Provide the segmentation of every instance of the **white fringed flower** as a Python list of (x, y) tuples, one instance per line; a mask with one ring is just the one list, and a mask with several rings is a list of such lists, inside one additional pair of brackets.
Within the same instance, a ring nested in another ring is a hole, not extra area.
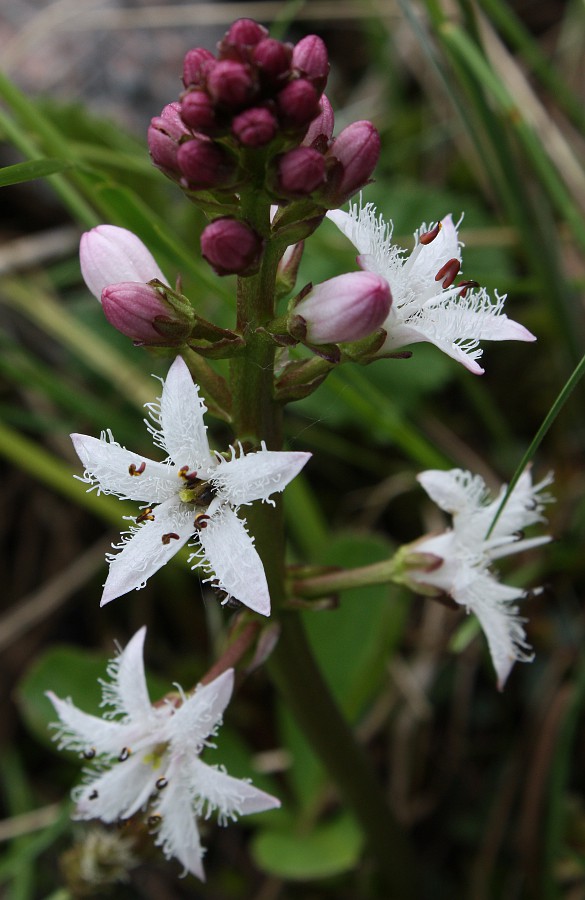
[(326, 214), (359, 251), (358, 262), (361, 268), (384, 277), (389, 285), (393, 300), (388, 316), (382, 326), (387, 332), (387, 338), (378, 353), (387, 354), (423, 340), (431, 343), (476, 374), (484, 372), (477, 361), (483, 352), (478, 345), (480, 340), (509, 340), (532, 341), (536, 338), (519, 323), (511, 320), (502, 312), (505, 296), (491, 300), (485, 289), (474, 290), (477, 284), (470, 282), (452, 286), (461, 268), (461, 254), (457, 231), (450, 214), (435, 226), (422, 225), (415, 235), (415, 247), (409, 255), (401, 248), (391, 243), (393, 226), (385, 222), (370, 202), (363, 206), (351, 203), (349, 211), (333, 210)]
[(70, 699), (64, 700), (47, 691), (60, 721), (54, 725), (59, 748), (81, 753), (88, 759), (95, 759), (95, 767), (86, 769), (83, 784), (75, 789), (73, 796), (76, 803), (74, 818), (83, 820), (98, 818), (107, 823), (123, 821), (143, 812), (166, 857), (175, 857), (187, 871), (204, 880), (203, 857), (196, 820), (218, 810), (220, 825), (241, 815), (259, 812), (281, 806), (278, 799), (254, 787), (247, 781), (231, 777), (220, 767), (206, 764), (198, 757), (217, 731), (233, 690), (233, 669), (228, 670), (206, 686), (198, 686), (190, 696), (177, 695), (155, 705), (151, 705), (144, 673), (143, 648), (146, 631), (144, 626), (133, 637), (123, 652), (110, 663), (107, 670), (111, 681), (102, 683), (103, 705), (111, 708), (102, 718), (86, 713), (74, 706)]
[(169, 455), (165, 462), (152, 461), (127, 450), (114, 441), (111, 432), (102, 433), (101, 439), (79, 434), (71, 435), (74, 447), (85, 468), (84, 480), (99, 491), (147, 504), (116, 548), (120, 552), (109, 555), (110, 568), (101, 600), (102, 605), (134, 589), (138, 589), (195, 535), (198, 548), (189, 560), (213, 573), (213, 582), (220, 589), (262, 615), (270, 614), (270, 599), (263, 565), (243, 520), (236, 515), (239, 507), (257, 500), (267, 501), (272, 494), (283, 490), (310, 458), (310, 453), (269, 451), (265, 448), (246, 455), (231, 448), (231, 459), (210, 452), (203, 417), (206, 408), (182, 358), (178, 357), (169, 370), (160, 399), (147, 405), (153, 422), (145, 421), (156, 445)]
[(515, 661), (530, 661), (532, 657), (518, 609), (512, 602), (523, 597), (525, 593), (521, 588), (500, 584), (490, 567), (494, 560), (539, 546), (551, 540), (550, 536), (522, 538), (523, 529), (531, 525), (545, 521), (542, 515), (543, 506), (552, 499), (541, 491), (552, 482), (552, 475), (533, 486), (529, 469), (523, 473), (510, 496), (489, 537), (488, 532), (506, 490), (504, 485), (497, 498), (490, 500), (483, 478), (456, 468), (450, 471), (429, 470), (419, 474), (418, 479), (426, 492), (441, 509), (453, 516), (453, 527), (440, 534), (424, 537), (409, 546), (414, 561), (421, 553), (429, 562), (418, 569), (408, 566), (408, 581), (444, 593), (476, 615), (485, 633), (498, 679), (498, 687), (502, 689)]

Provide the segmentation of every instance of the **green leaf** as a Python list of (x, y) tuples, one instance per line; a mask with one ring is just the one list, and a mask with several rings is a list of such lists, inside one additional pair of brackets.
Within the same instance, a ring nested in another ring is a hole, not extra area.
[(64, 170), (70, 168), (71, 164), (63, 160), (46, 158), (47, 159), (40, 159), (32, 160), (0, 168), (0, 187), (3, 187), (24, 182), (35, 180)]
[(252, 844), (252, 852), (256, 865), (265, 872), (284, 879), (303, 880), (328, 877), (341, 874), (352, 869), (358, 860), (362, 850), (363, 840), (360, 830), (350, 815), (342, 815), (332, 821), (314, 828), (311, 832), (300, 835), (272, 830), (265, 830), (257, 834)]

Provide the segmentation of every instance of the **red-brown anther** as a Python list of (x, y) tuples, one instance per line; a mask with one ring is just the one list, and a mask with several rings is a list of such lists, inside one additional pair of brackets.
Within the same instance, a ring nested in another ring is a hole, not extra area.
[(161, 539), (163, 544), (166, 545), (170, 544), (171, 539), (176, 540), (180, 540), (180, 535), (176, 533), (170, 532), (171, 533), (166, 533), (162, 535)]
[(181, 116), (182, 120), (187, 126), (195, 131), (206, 131), (212, 129), (216, 123), (214, 105), (211, 99), (204, 90), (192, 90), (184, 95), (181, 102)]
[(270, 111), (263, 107), (254, 107), (245, 110), (232, 119), (232, 133), (242, 145), (250, 147), (258, 147), (266, 145), (274, 138), (278, 127), (277, 121)]
[(443, 223), (439, 222), (430, 230), (419, 235), (419, 243), (426, 246), (432, 242), (438, 235), (442, 228), (442, 224)]
[(466, 280), (468, 281), (463, 281), (458, 284), (456, 288), (460, 289), (460, 295), (463, 299), (466, 297), (469, 289), (479, 288), (480, 286), (479, 282), (472, 280)]
[(292, 54), (292, 47), (272, 38), (266, 38), (258, 43), (252, 52), (251, 61), (258, 69), (262, 78), (270, 83), (275, 83), (286, 76), (290, 70)]
[(461, 262), (454, 257), (446, 262), (437, 273), (434, 280), (438, 282), (443, 279), (442, 284), (443, 289), (451, 286), (459, 272), (461, 267)]
[(195, 530), (200, 530), (207, 527), (207, 524), (211, 517), (204, 513), (200, 513), (195, 516), (193, 525)]
[(147, 507), (145, 510), (136, 517), (136, 523), (139, 524), (145, 521), (154, 521), (155, 519), (153, 514), (153, 510), (151, 507)]
[(306, 125), (320, 113), (319, 96), (313, 85), (307, 79), (298, 79), (288, 83), (278, 94), (277, 103), (279, 113), (285, 125), (296, 127)]
[(208, 73), (217, 61), (211, 52), (207, 49), (198, 47), (188, 51), (184, 58), (183, 69), (183, 82), (186, 88), (192, 85), (199, 85), (204, 84)]
[(211, 97), (216, 103), (233, 109), (243, 106), (250, 101), (255, 92), (255, 86), (248, 66), (235, 60), (221, 60), (211, 71), (207, 79), (207, 87)]
[(138, 467), (133, 463), (129, 465), (128, 471), (131, 476), (138, 476), (145, 472), (146, 464), (143, 460)]
[(183, 479), (189, 484), (193, 484), (197, 479), (197, 472), (195, 471), (189, 472), (189, 466), (185, 465), (180, 468), (178, 472), (178, 476)]

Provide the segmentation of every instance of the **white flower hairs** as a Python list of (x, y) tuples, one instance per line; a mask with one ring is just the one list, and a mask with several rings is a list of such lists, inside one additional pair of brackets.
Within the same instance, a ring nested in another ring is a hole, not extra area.
[(205, 764), (199, 757), (204, 748), (215, 746), (208, 740), (216, 735), (233, 690), (234, 672), (230, 669), (187, 696), (181, 691), (153, 705), (150, 700), (144, 672), (143, 651), (146, 630), (143, 626), (108, 667), (109, 682), (102, 682), (102, 705), (110, 708), (102, 718), (82, 712), (69, 699), (62, 700), (49, 691), (47, 695), (61, 720), (54, 725), (59, 748), (79, 752), (94, 765), (85, 771), (84, 783), (73, 792), (76, 805), (74, 818), (84, 820), (98, 818), (107, 823), (123, 821), (139, 815), (144, 817), (167, 858), (175, 857), (187, 871), (204, 881), (203, 856), (197, 825), (197, 818), (208, 818), (217, 808), (221, 825), (239, 816), (280, 807), (278, 799), (254, 787), (248, 781), (230, 777), (221, 766)]

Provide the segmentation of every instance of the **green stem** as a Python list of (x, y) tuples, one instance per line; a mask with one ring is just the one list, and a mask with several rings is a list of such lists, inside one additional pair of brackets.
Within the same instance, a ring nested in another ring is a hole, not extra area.
[(393, 580), (396, 569), (395, 559), (391, 558), (374, 564), (347, 570), (340, 570), (304, 579), (299, 579), (293, 583), (293, 595), (309, 599), (321, 597), (358, 587), (388, 583)]

